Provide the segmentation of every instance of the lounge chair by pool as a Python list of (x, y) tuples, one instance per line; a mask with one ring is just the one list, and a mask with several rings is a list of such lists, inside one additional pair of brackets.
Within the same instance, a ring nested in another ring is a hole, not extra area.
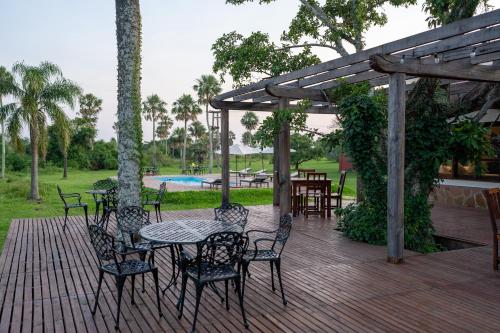
[(264, 174), (260, 174), (262, 175), (257, 175), (252, 179), (241, 179), (240, 182), (240, 187), (241, 187), (243, 182), (248, 184), (249, 187), (252, 187), (252, 184), (255, 184), (256, 187), (262, 187), (265, 183), (268, 188), (269, 186), (268, 176)]
[(210, 189), (215, 188), (213, 187), (217, 188), (217, 187), (222, 185), (222, 179), (218, 178), (219, 179), (209, 180), (211, 181), (205, 180), (204, 179), (201, 183), (201, 187), (203, 188), (203, 184), (208, 184)]

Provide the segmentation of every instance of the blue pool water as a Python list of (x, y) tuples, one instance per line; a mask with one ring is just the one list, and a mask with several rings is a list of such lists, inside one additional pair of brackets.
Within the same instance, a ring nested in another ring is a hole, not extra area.
[(172, 177), (158, 177), (159, 180), (164, 181), (168, 183), (173, 183), (181, 185), (190, 186), (200, 186), (202, 181), (205, 180), (204, 178), (192, 176), (174, 176)]

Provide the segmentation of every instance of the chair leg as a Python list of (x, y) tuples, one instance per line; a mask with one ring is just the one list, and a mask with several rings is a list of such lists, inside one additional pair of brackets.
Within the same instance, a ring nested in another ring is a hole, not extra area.
[(68, 213), (69, 209), (67, 208), (65, 208), (65, 216), (63, 228), (63, 231), (65, 231), (67, 221), (68, 215)]
[[(145, 275), (146, 274), (142, 273), (142, 293), (146, 292), (145, 291)], [(140, 259), (143, 261), (147, 260), (146, 259), (146, 252), (142, 252), (141, 254), (140, 252)]]
[(161, 208), (161, 204), (159, 204), (158, 207), (158, 211), (159, 221), (162, 222), (164, 221), (162, 221)]
[(92, 310), (92, 314), (93, 316), (96, 312), (97, 307), (98, 303), (98, 300), (102, 284), (104, 272), (100, 270), (99, 269), (99, 273), (98, 288), (95, 297), (95, 302), (94, 306)]
[(131, 278), (131, 283), (132, 287), (131, 294), (131, 304), (134, 305), (135, 305), (134, 295), (135, 293), (135, 275), (132, 275)]
[(99, 215), (100, 202), (96, 202), (96, 208), (94, 216), (94, 224), (97, 224), (98, 219)]
[(179, 319), (182, 318), (184, 305), (185, 292), (186, 290), (187, 280), (188, 278), (186, 274), (183, 274), (182, 279), (181, 287), (181, 291), (179, 295), (179, 298), (177, 304), (177, 308), (179, 312), (178, 317)]
[(499, 262), (498, 259), (498, 241), (496, 238), (496, 234), (495, 236), (494, 234), (495, 238), (493, 242), (493, 269), (496, 271), (498, 271)]
[(86, 223), (87, 227), (89, 225), (88, 214), (88, 207), (86, 206), (82, 207), (84, 208), (85, 218)]
[(281, 270), (280, 266), (281, 264), (280, 260), (277, 260), (275, 263), (277, 272), (282, 296), (282, 300), (284, 305), (287, 305), (287, 302), (285, 298), (283, 287), (281, 274)]
[(196, 300), (195, 311), (193, 320), (192, 331), (190, 332), (194, 333), (195, 331), (196, 323), (199, 310), (199, 306), (201, 298), (202, 293), (204, 286), (205, 285), (201, 284), (196, 286)]
[(273, 261), (270, 261), (271, 275), (272, 289), (273, 293), (275, 291), (274, 276), (274, 272)]
[(225, 298), (226, 306), (226, 310), (229, 310), (229, 306), (228, 291), (228, 281), (230, 280), (225, 280)]
[(245, 328), (248, 328), (249, 326), (247, 321), (245, 312), (244, 308), (244, 304), (243, 291), (239, 288), (241, 288), (240, 278), (235, 278), (237, 292), (239, 300), (240, 307), (244, 324)]
[(241, 292), (243, 296), (244, 294), (246, 282), (246, 276), (248, 273), (248, 269), (249, 263), (243, 261), (242, 266), (242, 281)]
[(159, 313), (159, 317), (162, 317), (163, 315), (161, 309), (160, 299), (159, 290), (159, 282), (158, 275), (158, 271), (156, 268), (152, 270), (153, 278), (154, 279), (156, 295), (157, 299), (157, 304)]
[(119, 329), (120, 310), (124, 284), (125, 284), (126, 277), (116, 277), (117, 297), (118, 297), (117, 310), (116, 320), (115, 325), (115, 329)]

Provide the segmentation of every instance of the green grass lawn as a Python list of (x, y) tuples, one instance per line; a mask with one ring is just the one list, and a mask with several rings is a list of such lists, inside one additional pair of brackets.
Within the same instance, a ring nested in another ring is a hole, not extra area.
[[(97, 180), (116, 175), (116, 171), (92, 171), (70, 170), (67, 179), (62, 179), (62, 171), (55, 169), (48, 170), (40, 169), (40, 194), (43, 200), (36, 202), (26, 200), (29, 189), (30, 180), (28, 171), (24, 173), (7, 173), (6, 179), (0, 179), (0, 250), (2, 248), (11, 220), (17, 218), (26, 218), (60, 216), (64, 214), (63, 207), (56, 190), (56, 184), (60, 185), (64, 192), (78, 192), (82, 194), (82, 201), (89, 203), (89, 214), (92, 215), (95, 208), (92, 197), (84, 192), (90, 189), (93, 183)], [(184, 192), (168, 192), (165, 198), (165, 202), (162, 206), (162, 210), (177, 210), (215, 207), (220, 204), (221, 195), (219, 191), (186, 191)], [(272, 189), (240, 189), (231, 191), (231, 200), (246, 205), (253, 205), (268, 204), (272, 202)], [(320, 172), (327, 172), (329, 177), (333, 178), (335, 185), (338, 181), (338, 164), (327, 160), (305, 162), (301, 167), (306, 168), (313, 168)], [(348, 196), (355, 196), (356, 178), (354, 173), (348, 173), (344, 194)], [(178, 174), (180, 169), (178, 165), (168, 167), (160, 167), (160, 174)], [(262, 168), (260, 159), (255, 158), (251, 161), (247, 160), (255, 171)], [(75, 209), (69, 212), (75, 215), (81, 215), (83, 211)], [(265, 168), (272, 171), (272, 165), (265, 161)], [(238, 169), (244, 168), (243, 161), (238, 161)], [(231, 168), (236, 169), (235, 161), (233, 158)], [(217, 168), (214, 172), (221, 172)]]

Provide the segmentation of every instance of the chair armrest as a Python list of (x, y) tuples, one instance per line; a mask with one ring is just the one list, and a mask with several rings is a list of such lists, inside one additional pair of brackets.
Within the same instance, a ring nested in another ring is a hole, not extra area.
[(274, 243), (275, 240), (270, 238), (258, 238), (253, 241), (254, 245), (254, 254), (252, 259), (250, 260), (255, 260), (258, 253), (258, 243), (265, 242), (270, 242)]
[(252, 230), (248, 230), (244, 233), (247, 235), (248, 238), (250, 233), (259, 233), (270, 234), (275, 233), (279, 230), (278, 229), (272, 230), (266, 230), (250, 229)]
[(61, 195), (64, 196), (62, 197), (69, 198), (73, 197), (80, 198), (81, 196), (81, 194), (79, 193), (65, 193)]

